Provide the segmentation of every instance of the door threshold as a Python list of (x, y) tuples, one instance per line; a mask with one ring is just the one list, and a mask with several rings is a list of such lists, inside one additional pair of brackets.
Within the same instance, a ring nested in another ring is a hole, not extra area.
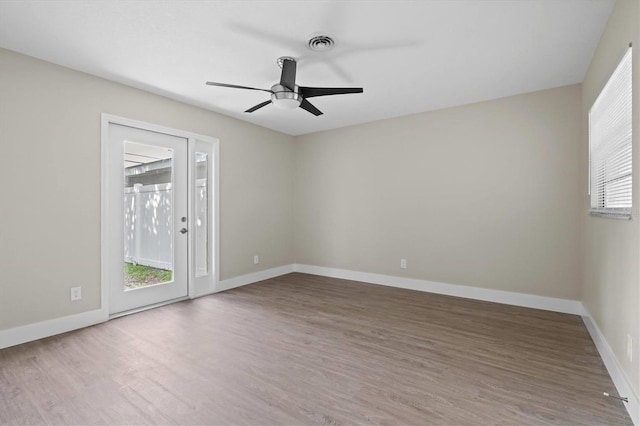
[(189, 300), (188, 296), (177, 298), (166, 301), (153, 304), (138, 308), (136, 308), (118, 313), (110, 314), (108, 318), (109, 320), (117, 318), (128, 315), (133, 314), (152, 309), (170, 304), (177, 303), (182, 301)]

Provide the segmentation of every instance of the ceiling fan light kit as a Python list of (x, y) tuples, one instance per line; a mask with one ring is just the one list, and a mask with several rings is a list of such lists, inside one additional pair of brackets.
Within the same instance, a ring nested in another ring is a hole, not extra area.
[(294, 86), (294, 91), (290, 91), (285, 87), (279, 84), (272, 86), (271, 102), (278, 108), (283, 109), (293, 109), (299, 107), (302, 101), (302, 97), (298, 94), (298, 86)]
[[(312, 97), (357, 93), (363, 93), (363, 88), (334, 88), (312, 87), (297, 86), (295, 83), (296, 73), (296, 59), (289, 57), (280, 57), (277, 61), (278, 65), (282, 68), (280, 82), (272, 86), (271, 89), (264, 89), (223, 83), (211, 82), (206, 82), (207, 85), (241, 89), (262, 91), (270, 93), (270, 100), (261, 103), (250, 108), (244, 112), (251, 113), (267, 105), (272, 104), (281, 109), (294, 109), (299, 107), (316, 116), (324, 114), (306, 99)], [(323, 39), (318, 41), (318, 45), (322, 45), (327, 44), (329, 49), (333, 44), (333, 40), (327, 36), (317, 36), (308, 41), (311, 49), (311, 41), (317, 38), (326, 38), (330, 41)]]

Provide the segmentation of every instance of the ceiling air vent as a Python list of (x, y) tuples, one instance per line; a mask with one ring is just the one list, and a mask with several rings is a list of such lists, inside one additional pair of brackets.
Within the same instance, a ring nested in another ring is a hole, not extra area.
[(330, 36), (326, 35), (318, 35), (314, 36), (308, 40), (307, 45), (311, 50), (320, 52), (330, 50), (334, 45), (334, 40)]

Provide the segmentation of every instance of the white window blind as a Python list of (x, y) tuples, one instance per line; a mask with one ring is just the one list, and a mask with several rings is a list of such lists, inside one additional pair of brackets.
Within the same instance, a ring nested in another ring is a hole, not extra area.
[(630, 218), (632, 210), (632, 50), (630, 47), (589, 111), (589, 141), (591, 214), (623, 218)]

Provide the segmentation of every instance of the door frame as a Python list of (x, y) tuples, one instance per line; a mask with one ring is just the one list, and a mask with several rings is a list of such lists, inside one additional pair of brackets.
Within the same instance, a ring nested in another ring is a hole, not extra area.
[[(219, 291), (220, 268), (219, 201), (219, 139), (182, 130), (170, 128), (133, 119), (102, 113), (101, 118), (101, 305), (100, 309), (106, 318), (110, 318), (147, 309), (182, 300), (195, 298)], [(209, 275), (209, 279), (206, 286), (196, 286), (194, 278), (195, 255), (192, 249), (195, 245), (195, 232), (188, 232), (188, 293), (186, 297), (152, 305), (113, 315), (109, 315), (109, 287), (113, 278), (114, 262), (122, 262), (122, 259), (115, 259), (110, 254), (115, 243), (109, 236), (109, 231), (114, 225), (114, 221), (120, 220), (114, 212), (109, 210), (109, 198), (114, 189), (110, 179), (110, 170), (114, 167), (119, 167), (118, 162), (122, 160), (109, 157), (109, 127), (110, 123), (181, 137), (187, 139), (188, 163), (188, 222), (190, 230), (195, 221), (195, 212), (193, 206), (195, 202), (195, 189), (192, 184), (192, 176), (195, 170), (191, 163), (191, 154), (197, 143), (205, 143), (211, 145), (213, 157), (209, 163), (209, 180), (213, 182), (209, 186), (209, 196), (211, 200), (211, 208), (209, 214), (209, 218), (213, 235), (210, 259), (213, 270)]]

